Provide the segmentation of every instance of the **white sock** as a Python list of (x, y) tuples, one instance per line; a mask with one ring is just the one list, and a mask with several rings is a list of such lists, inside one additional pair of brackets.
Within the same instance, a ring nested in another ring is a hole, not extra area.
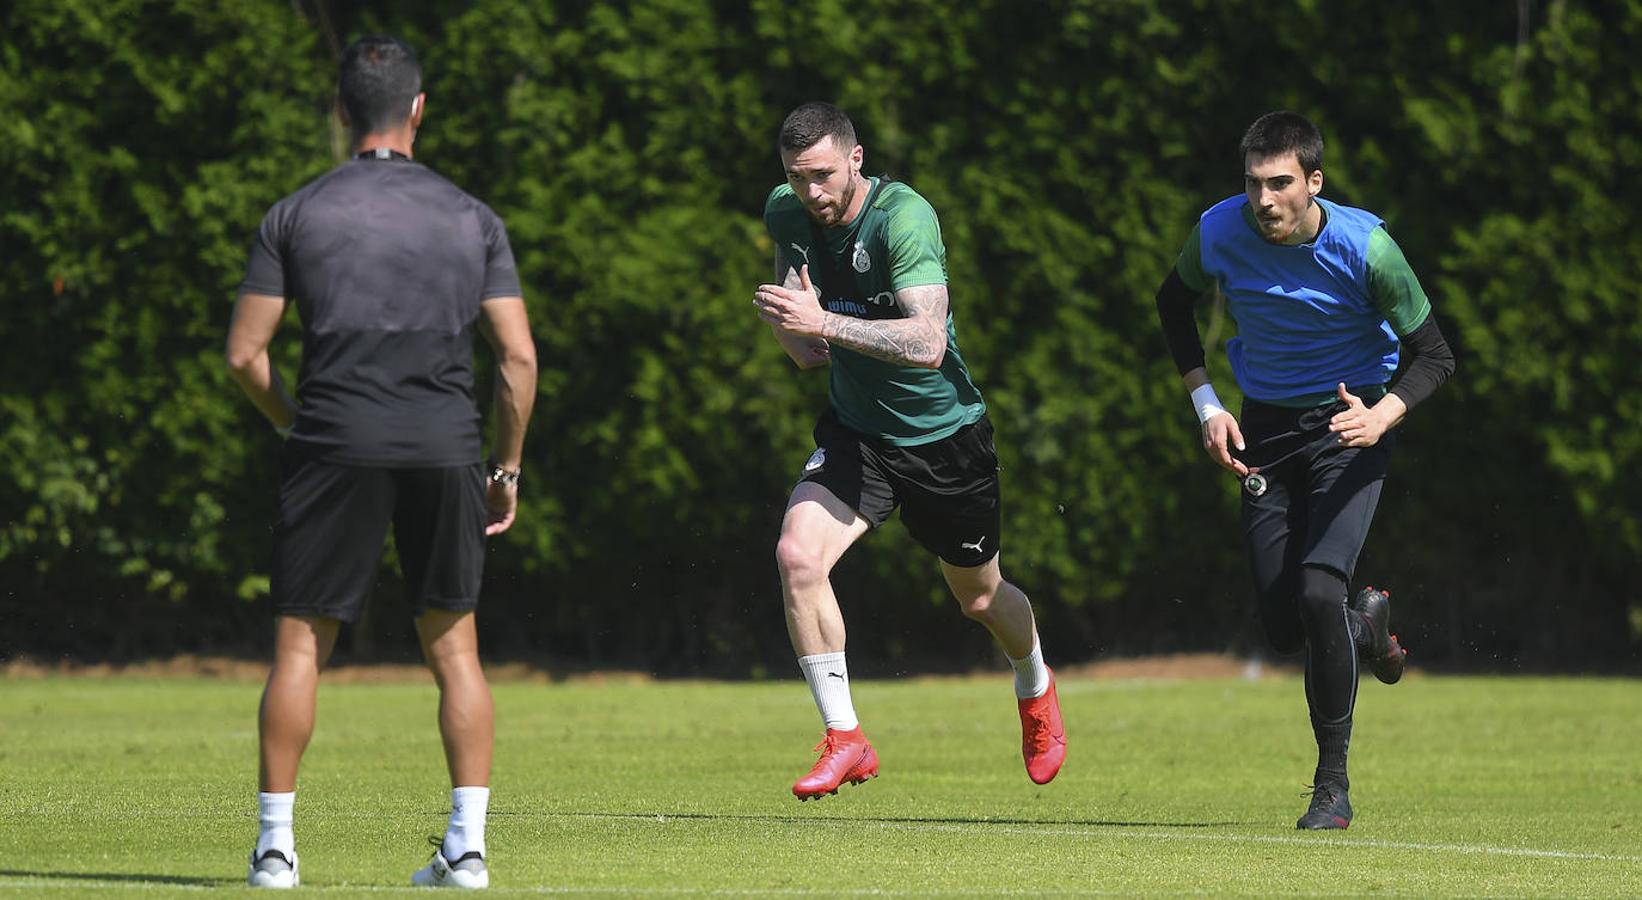
[(851, 698), (844, 651), (799, 657), (798, 662), (810, 687), (814, 699), (827, 728), (847, 731), (857, 728), (859, 724)]
[(452, 788), (451, 812), (443, 845), (443, 852), (448, 862), (454, 863), (466, 853), (472, 851), (485, 854), (485, 825), (490, 789), (486, 786), (468, 786)]
[(1040, 697), (1048, 691), (1050, 683), (1050, 674), (1043, 658), (1041, 647), (1035, 636), (1033, 650), (1028, 656), (1020, 659), (1009, 659), (1015, 671), (1015, 691), (1019, 700)]
[(290, 860), (294, 852), (293, 813), (295, 791), (278, 793), (258, 792), (260, 834), (256, 846), (256, 854), (259, 859), (267, 850), (278, 850)]

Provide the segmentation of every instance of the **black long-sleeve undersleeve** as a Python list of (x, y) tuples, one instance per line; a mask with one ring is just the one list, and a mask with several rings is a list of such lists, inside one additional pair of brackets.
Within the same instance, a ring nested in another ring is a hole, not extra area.
[(1408, 410), (1427, 398), (1456, 370), (1455, 358), (1437, 323), (1435, 314), (1428, 314), (1424, 323), (1402, 339), (1403, 347), (1413, 355), (1389, 391), (1401, 399)]
[(1171, 268), (1170, 272), (1156, 294), (1156, 307), (1166, 343), (1180, 374), (1205, 365), (1205, 354), (1197, 328), (1194, 309), (1199, 296), (1186, 286), (1175, 269)]

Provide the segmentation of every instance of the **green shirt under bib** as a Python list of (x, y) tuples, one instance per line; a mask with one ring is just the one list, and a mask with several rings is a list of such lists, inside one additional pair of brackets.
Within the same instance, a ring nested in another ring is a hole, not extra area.
[[(876, 177), (860, 213), (849, 225), (822, 229), (805, 210), (789, 185), (775, 187), (765, 204), (765, 223), (783, 261), (793, 267), (808, 263), (810, 277), (827, 312), (864, 319), (904, 318), (894, 292), (920, 285), (947, 284), (946, 255), (934, 209), (909, 186)], [(954, 322), (949, 306), (944, 360), (938, 369), (895, 365), (837, 346), (831, 348), (829, 398), (840, 421), (848, 427), (893, 445), (912, 446), (944, 439), (984, 415), (985, 405), (959, 352)]]

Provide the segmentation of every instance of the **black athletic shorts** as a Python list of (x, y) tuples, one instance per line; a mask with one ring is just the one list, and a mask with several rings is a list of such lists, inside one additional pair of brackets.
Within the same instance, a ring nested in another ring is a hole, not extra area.
[(915, 540), (953, 566), (973, 567), (988, 563), (1001, 549), (1000, 494), (997, 457), (989, 418), (985, 416), (944, 439), (917, 446), (900, 446), (882, 442), (841, 424), (830, 408), (815, 425), (814, 438), (818, 449), (808, 459), (800, 482), (813, 482), (825, 488), (854, 509), (875, 528), (886, 522), (898, 505), (902, 508), (902, 520)]
[(484, 473), (482, 464), (443, 468), (396, 468), (343, 465), (320, 461), (290, 443), (281, 453), (281, 479), (275, 528), (271, 591), (276, 614), (330, 618), (352, 623), (361, 615), (380, 568), (386, 534), (391, 524), (409, 601), (418, 615), (428, 608), (465, 612), (476, 607), (482, 577), (486, 520)]
[(1240, 424), (1247, 449), (1233, 454), (1248, 466), (1259, 468), (1268, 486), (1260, 496), (1245, 487), (1242, 493), (1242, 519), (1256, 581), (1262, 588), (1274, 582), (1285, 572), (1297, 572), (1302, 565), (1330, 569), (1349, 582), (1374, 516), (1395, 438), (1388, 430), (1374, 446), (1358, 448), (1341, 447), (1338, 435), (1328, 430), (1331, 418), (1348, 407), (1340, 401), (1309, 409), (1292, 409), (1246, 399)]

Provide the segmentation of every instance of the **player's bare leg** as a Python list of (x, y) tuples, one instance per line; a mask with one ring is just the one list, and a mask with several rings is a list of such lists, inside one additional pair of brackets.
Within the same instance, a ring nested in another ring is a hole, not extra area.
[(485, 825), (494, 742), (494, 703), (479, 657), (474, 613), (429, 609), (415, 620), (425, 659), (440, 691), (439, 724), (452, 786), (452, 808), (444, 837), (429, 863), (411, 877), (413, 885), (479, 888), (488, 886), (488, 866), (485, 860)]
[(294, 848), (293, 817), (294, 795), (300, 762), (314, 730), (318, 674), (333, 650), (340, 623), (331, 618), (276, 616), (274, 661), (264, 690), (259, 711), (259, 838), (250, 858), (249, 882), (253, 887), (290, 888), (300, 884), (297, 855)]
[(796, 655), (805, 656), (845, 650), (845, 626), (830, 580), (830, 572), (848, 548), (871, 528), (857, 512), (824, 487), (811, 482), (801, 482), (790, 497), (776, 549), (789, 635)]
[(295, 790), (300, 761), (314, 729), (318, 678), (320, 670), (333, 650), (339, 627), (338, 620), (311, 617), (277, 616), (275, 623), (276, 632), (274, 660), (263, 694), (259, 714), (260, 755), (259, 780), (261, 790), (268, 792), (291, 792)]
[(801, 482), (791, 495), (776, 550), (790, 640), (827, 728), (825, 736), (816, 749), (822, 754), (812, 770), (793, 784), (793, 791), (802, 801), (835, 792), (842, 782), (860, 783), (878, 774), (877, 756), (860, 729), (851, 698), (845, 657), (845, 624), (830, 582), (830, 571), (855, 540), (870, 530), (869, 523), (826, 488), (811, 482)]
[(452, 785), (489, 785), (494, 735), (494, 708), (491, 693), (479, 659), (474, 613), (430, 609), (417, 618), (416, 625), (425, 658), (440, 690), (439, 723)]
[(1023, 737), (1023, 757), (1030, 779), (1041, 785), (1053, 779), (1064, 762), (1066, 751), (1065, 733), (1052, 672), (1044, 664), (1030, 601), (1015, 585), (1003, 579), (998, 555), (977, 567), (960, 567), (941, 561), (942, 571), (964, 614), (988, 628), (1010, 659), (1016, 673), (1016, 690)]
[(1031, 654), (1037, 642), (1034, 616), (1029, 600), (1020, 589), (1002, 578), (999, 557), (995, 555), (991, 560), (977, 567), (959, 567), (941, 560), (942, 573), (965, 615), (986, 627), (1011, 659), (1023, 658)]

